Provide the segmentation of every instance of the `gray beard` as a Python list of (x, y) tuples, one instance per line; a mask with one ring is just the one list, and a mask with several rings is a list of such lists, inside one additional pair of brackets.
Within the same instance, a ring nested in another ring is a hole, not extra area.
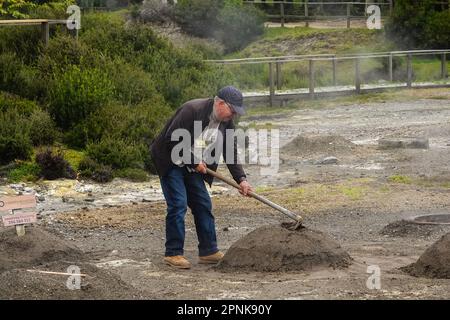
[(217, 112), (215, 104), (213, 107), (213, 111), (211, 113), (210, 117), (210, 121), (215, 122), (222, 122), (218, 119)]

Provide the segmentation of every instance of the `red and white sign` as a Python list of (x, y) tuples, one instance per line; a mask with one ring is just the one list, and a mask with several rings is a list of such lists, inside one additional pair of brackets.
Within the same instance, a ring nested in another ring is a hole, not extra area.
[(6, 227), (9, 226), (19, 225), (26, 224), (35, 223), (37, 220), (37, 216), (36, 212), (21, 212), (23, 213), (19, 213), (12, 215), (10, 215), (2, 216), (3, 225)]

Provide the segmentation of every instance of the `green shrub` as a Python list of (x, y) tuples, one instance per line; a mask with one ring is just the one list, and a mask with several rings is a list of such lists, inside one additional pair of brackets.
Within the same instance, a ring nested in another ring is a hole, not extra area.
[(33, 182), (38, 180), (40, 173), (40, 166), (33, 162), (22, 162), (24, 163), (19, 163), (19, 165), (15, 168), (10, 171), (8, 175), (8, 180), (12, 182), (27, 181), (33, 181)]
[(116, 100), (126, 105), (136, 105), (146, 100), (152, 100), (156, 105), (164, 105), (164, 97), (157, 92), (155, 83), (152, 78), (151, 74), (144, 72), (141, 68), (132, 65), (121, 58), (118, 58), (110, 62), (107, 62), (104, 66), (105, 73), (108, 74), (109, 78), (112, 82), (114, 87), (116, 88), (115, 95)]
[(217, 24), (217, 17), (224, 3), (224, 0), (179, 0), (176, 5), (174, 14), (176, 22), (178, 23), (183, 30), (189, 34), (200, 37), (212, 37), (214, 34), (214, 28)]
[(156, 101), (149, 100), (144, 102), (137, 106), (125, 106), (118, 104), (111, 104), (103, 107), (93, 114), (82, 123), (81, 123), (65, 134), (65, 142), (73, 147), (84, 148), (89, 141), (100, 141), (104, 135), (108, 135), (120, 139), (126, 139), (140, 143), (149, 143), (160, 130), (171, 113), (171, 109), (163, 104), (161, 105)]
[(114, 169), (133, 168), (144, 168), (143, 159), (139, 147), (133, 142), (106, 136), (96, 143), (89, 143), (86, 148), (86, 155), (100, 164), (109, 165)]
[(13, 109), (17, 111), (20, 115), (29, 116), (34, 112), (39, 109), (38, 105), (33, 101), (27, 100), (15, 95), (4, 92), (0, 92), (0, 112), (5, 112)]
[(424, 32), (424, 37), (427, 41), (427, 47), (435, 49), (448, 49), (450, 44), (450, 12), (449, 10), (441, 12), (436, 12), (430, 15), (426, 24)]
[(34, 61), (38, 55), (39, 51), (42, 46), (41, 41), (40, 30), (40, 26), (2, 26), (0, 29), (0, 52), (5, 53), (5, 52), (14, 53), (28, 63)]
[(64, 178), (75, 179), (76, 175), (74, 170), (64, 158), (64, 154), (62, 150), (58, 149), (55, 151), (50, 148), (45, 149), (40, 151), (36, 154), (35, 160), (41, 169), (40, 174), (43, 178), (50, 180), (54, 180), (60, 178)]
[(450, 14), (446, 8), (432, 0), (413, 1), (407, 0), (396, 0), (393, 12), (387, 23), (386, 28), (387, 34), (394, 38), (404, 45), (407, 49), (418, 48), (428, 48), (432, 49), (443, 48), (447, 48), (449, 43), (450, 34), (449, 21)]
[(113, 178), (113, 172), (111, 166), (107, 165), (102, 165), (88, 157), (85, 157), (79, 164), (79, 173), (81, 177), (86, 178), (92, 179), (97, 182), (104, 183), (111, 181)]
[(45, 145), (52, 145), (55, 141), (59, 140), (60, 134), (56, 127), (54, 122), (51, 118), (48, 112), (44, 111), (40, 109), (36, 109), (29, 117), (30, 125), (30, 137), (32, 142), (34, 146)]
[(245, 5), (240, 1), (230, 0), (225, 1), (219, 0), (179, 0), (175, 7), (175, 19), (180, 26), (186, 33), (199, 37), (206, 37), (218, 39), (226, 48), (228, 52), (238, 50), (244, 46), (257, 36), (263, 33), (265, 16), (264, 12), (253, 6)]
[(41, 74), (45, 75), (48, 78), (52, 78), (54, 74), (65, 71), (67, 68), (71, 68), (73, 65), (94, 67), (98, 61), (91, 61), (98, 58), (96, 51), (88, 47), (81, 41), (75, 41), (73, 37), (64, 33), (61, 33), (51, 38), (47, 47), (43, 48), (37, 62), (37, 66)]
[(239, 5), (234, 4), (232, 5), (227, 5), (222, 9), (221, 9), (217, 18), (217, 22), (218, 24), (216, 34), (216, 38), (220, 40), (229, 52), (235, 51), (241, 49), (258, 36), (264, 33), (264, 23), (265, 17), (263, 12), (253, 6), (241, 4)]
[(72, 66), (65, 73), (56, 75), (49, 90), (49, 110), (58, 125), (63, 129), (67, 129), (87, 118), (93, 112), (105, 104), (112, 98), (114, 91), (113, 86), (107, 76), (98, 69), (89, 69), (83, 70), (76, 66)]
[(0, 55), (0, 90), (7, 91), (27, 98), (34, 99), (42, 96), (42, 90), (45, 85), (39, 79), (37, 72), (34, 68), (23, 63), (15, 53), (4, 53)]
[(6, 164), (16, 159), (27, 160), (29, 159), (32, 153), (32, 142), (29, 136), (29, 122), (27, 118), (22, 115), (15, 109), (11, 109), (4, 112), (0, 112), (0, 164)]

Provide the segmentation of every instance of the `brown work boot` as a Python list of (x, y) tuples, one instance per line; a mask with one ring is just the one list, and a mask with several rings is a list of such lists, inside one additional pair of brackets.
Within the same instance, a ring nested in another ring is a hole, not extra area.
[(190, 262), (183, 256), (179, 255), (177, 256), (168, 256), (164, 257), (164, 262), (170, 266), (182, 269), (189, 269), (191, 266)]
[(205, 256), (200, 256), (199, 259), (199, 263), (202, 264), (215, 264), (219, 262), (224, 256), (224, 254), (220, 251), (217, 252), (211, 255)]

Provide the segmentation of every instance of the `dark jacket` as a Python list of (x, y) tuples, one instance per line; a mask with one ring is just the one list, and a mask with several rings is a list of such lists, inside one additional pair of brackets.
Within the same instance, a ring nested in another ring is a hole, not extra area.
[[(171, 141), (171, 136), (173, 131), (180, 128), (187, 129), (190, 133), (192, 146), (196, 137), (194, 135), (194, 121), (202, 121), (202, 131), (208, 126), (210, 114), (212, 113), (213, 109), (214, 100), (210, 98), (208, 99), (197, 99), (189, 101), (184, 104), (179, 108), (171, 119), (167, 123), (159, 135), (156, 137), (151, 146), (151, 152), (152, 158), (159, 176), (163, 176), (167, 174), (168, 170), (174, 165), (171, 159), (171, 153), (174, 146), (178, 144), (178, 141)], [(226, 164), (235, 181), (239, 183), (243, 177), (247, 177), (241, 165), (236, 163), (237, 159), (237, 145), (234, 141), (234, 154), (235, 164)], [(221, 122), (219, 129), (224, 138), (226, 130), (235, 128), (233, 120), (226, 122)], [(192, 154), (191, 160), (191, 164), (186, 164), (192, 168), (195, 168), (199, 162)], [(204, 175), (204, 180), (211, 186), (214, 177), (208, 175)], [(218, 164), (215, 163), (207, 165), (209, 169), (216, 171)], [(223, 139), (223, 154), (225, 160), (226, 158), (226, 139)]]

